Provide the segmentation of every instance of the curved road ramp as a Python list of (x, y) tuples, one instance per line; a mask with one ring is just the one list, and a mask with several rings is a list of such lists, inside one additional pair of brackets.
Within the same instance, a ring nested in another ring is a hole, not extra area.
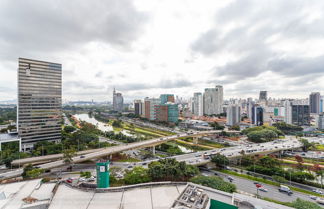
[(232, 194), (190, 183), (178, 182), (162, 182), (148, 183), (122, 187), (117, 187), (106, 189), (90, 189), (84, 190), (66, 183), (47, 183), (41, 184), (39, 179), (0, 185), (0, 208), (3, 209), (100, 209), (168, 209), (172, 208), (177, 209), (203, 209), (226, 208), (233, 209), (240, 208), (285, 209), (289, 209), (287, 207), (251, 197), (249, 196), (236, 193)]

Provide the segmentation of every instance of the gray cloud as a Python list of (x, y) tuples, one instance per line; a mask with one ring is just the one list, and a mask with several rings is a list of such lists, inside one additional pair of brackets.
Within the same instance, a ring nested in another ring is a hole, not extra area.
[(92, 41), (99, 41), (107, 43), (120, 49), (129, 49), (133, 41), (137, 39), (143, 30), (143, 25), (148, 21), (148, 14), (137, 11), (131, 0), (94, 0), (90, 2), (83, 0), (55, 1), (29, 0), (23, 1), (5, 0), (0, 2), (0, 58), (5, 59), (16, 58), (18, 56), (32, 56), (36, 54), (47, 52), (63, 51), (83, 44)]
[[(254, 77), (266, 71), (271, 71), (286, 76), (301, 76), (307, 74), (324, 73), (323, 66), (323, 56), (312, 58), (304, 58), (296, 57), (295, 55), (273, 50), (270, 44), (265, 41), (273, 35), (279, 35), (287, 39), (294, 38), (301, 41), (310, 40), (316, 38), (324, 38), (324, 27), (320, 26), (324, 21), (323, 15), (317, 19), (307, 22), (306, 19), (311, 15), (311, 11), (305, 12), (302, 10), (309, 7), (310, 2), (300, 1), (265, 1), (260, 4), (260, 1), (246, 0), (236, 0), (215, 15), (214, 26), (204, 33), (196, 40), (191, 45), (191, 50), (207, 57), (215, 57), (220, 56), (222, 52), (234, 53), (239, 59), (227, 63), (223, 66), (216, 66), (211, 69), (212, 75), (217, 76), (225, 76), (227, 80), (232, 80), (232, 82), (250, 77)], [(227, 31), (221, 29), (228, 27), (229, 23), (235, 26)], [(318, 8), (324, 8), (324, 3), (319, 3), (316, 1)]]
[(187, 80), (181, 79), (177, 80), (163, 79), (161, 81), (155, 84), (146, 84), (142, 82), (140, 83), (130, 83), (123, 85), (112, 85), (108, 88), (112, 89), (114, 87), (120, 91), (134, 91), (152, 89), (160, 89), (158, 88), (165, 89), (180, 88), (192, 86), (194, 83)]

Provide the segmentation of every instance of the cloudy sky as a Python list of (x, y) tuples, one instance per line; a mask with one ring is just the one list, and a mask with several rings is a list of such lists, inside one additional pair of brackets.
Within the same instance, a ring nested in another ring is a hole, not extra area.
[(22, 57), (62, 63), (63, 69), (63, 100), (87, 100), (104, 101), (111, 100), (113, 87), (122, 92), (127, 101), (148, 96), (157, 96), (162, 93), (173, 93), (182, 97), (189, 97), (195, 92), (220, 84), (224, 86), (225, 98), (257, 97), (259, 90), (268, 90), (271, 97), (294, 97), (305, 98), (312, 91), (324, 92), (324, 1), (320, 0), (228, 0), (199, 0), (87, 0), (0, 0), (0, 100), (16, 99), (18, 57)]

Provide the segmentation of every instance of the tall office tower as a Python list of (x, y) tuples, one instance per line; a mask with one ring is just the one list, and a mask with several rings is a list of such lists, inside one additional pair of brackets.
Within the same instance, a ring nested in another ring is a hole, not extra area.
[(121, 93), (117, 93), (115, 90), (115, 89), (114, 87), (113, 96), (113, 110), (115, 111), (122, 112), (123, 110), (123, 97)]
[(178, 106), (177, 104), (167, 103), (168, 104), (163, 104), (155, 105), (154, 108), (155, 120), (159, 121), (170, 122), (174, 123), (178, 122), (179, 113)]
[(160, 96), (161, 104), (165, 104), (169, 102), (174, 103), (175, 103), (175, 99), (173, 94), (161, 94)]
[(319, 92), (312, 92), (309, 97), (310, 111), (310, 113), (314, 113), (318, 114), (320, 111), (320, 97), (321, 97)]
[(284, 122), (288, 124), (292, 124), (292, 106), (291, 101), (287, 100), (286, 99), (283, 103), (284, 109)]
[(144, 117), (150, 120), (156, 120), (155, 107), (156, 105), (160, 105), (161, 101), (160, 98), (149, 98), (147, 97), (144, 99), (145, 111)]
[(142, 109), (143, 111), (142, 105), (143, 107), (143, 104), (141, 100), (134, 100), (134, 114), (138, 116), (141, 116), (143, 114)]
[(250, 120), (252, 120), (252, 117), (253, 107), (255, 103), (251, 100), (248, 100), (247, 105), (247, 115)]
[(310, 106), (308, 105), (292, 105), (292, 123), (293, 125), (304, 126), (308, 126), (310, 123)]
[(320, 101), (320, 113), (323, 113), (324, 111), (324, 96), (321, 96)]
[(235, 105), (229, 105), (227, 108), (227, 122), (226, 124), (230, 126), (237, 125), (239, 125), (241, 120), (241, 109), (239, 105), (233, 104)]
[(324, 130), (324, 113), (321, 113), (317, 116), (316, 121), (316, 127), (320, 130)]
[(198, 92), (196, 93), (194, 93), (193, 102), (193, 114), (196, 116), (203, 116), (203, 98), (202, 93)]
[(23, 148), (24, 150), (28, 150), (32, 148), (34, 143), (47, 140), (57, 142), (61, 140), (61, 129), (62, 107), (62, 65), (60, 64), (34, 60), (22, 58), (19, 58), (18, 79), (18, 91), (17, 126), (19, 136), (22, 138)]
[(223, 100), (223, 87), (221, 86), (217, 86), (214, 88), (206, 88), (203, 97), (204, 106), (203, 110), (204, 114), (208, 115), (219, 114), (223, 112), (222, 108)]
[(263, 125), (264, 121), (263, 117), (263, 113), (264, 111), (262, 107), (257, 105), (254, 105), (252, 109), (252, 124), (259, 126)]
[(259, 97), (259, 101), (267, 101), (267, 91), (260, 91)]

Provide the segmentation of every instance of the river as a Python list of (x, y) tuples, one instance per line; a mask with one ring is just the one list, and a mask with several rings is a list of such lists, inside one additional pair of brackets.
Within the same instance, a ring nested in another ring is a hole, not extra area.
[[(104, 132), (114, 131), (113, 127), (107, 123), (104, 123), (99, 121), (93, 117), (90, 117), (89, 114), (74, 114), (76, 115), (72, 115), (78, 119), (78, 120), (83, 121), (90, 123), (94, 125), (100, 130)], [(128, 130), (123, 130), (120, 132), (127, 136), (135, 136), (128, 131)]]

